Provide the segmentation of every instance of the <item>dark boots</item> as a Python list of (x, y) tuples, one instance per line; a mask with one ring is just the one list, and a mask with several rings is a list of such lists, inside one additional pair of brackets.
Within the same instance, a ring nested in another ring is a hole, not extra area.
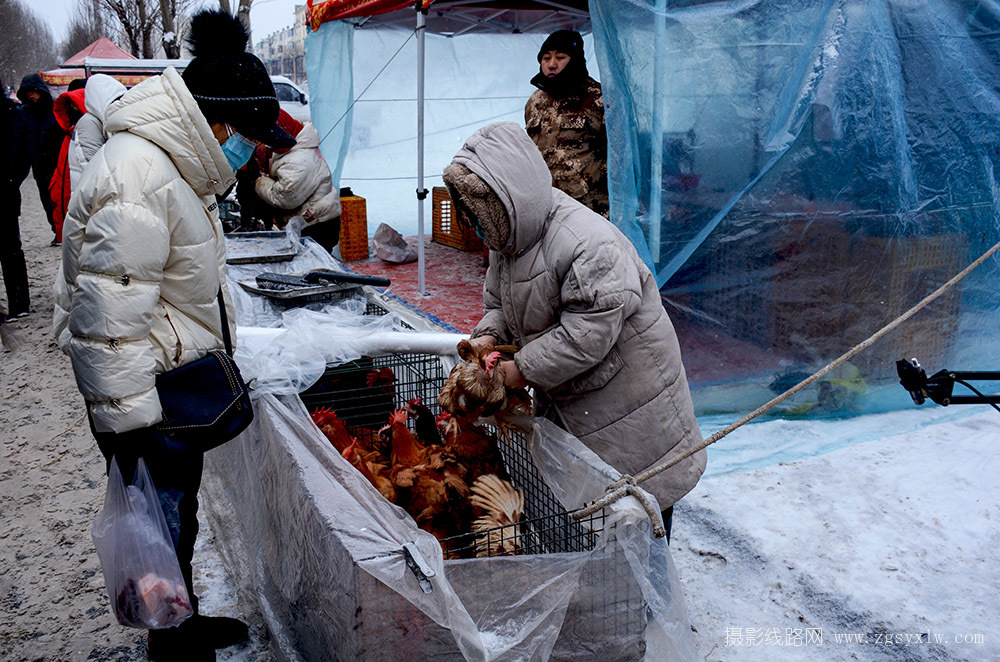
[(158, 630), (150, 630), (147, 642), (148, 658), (156, 662), (212, 662), (216, 660), (215, 649), (223, 648), (245, 642), (248, 638), (248, 625), (236, 619), (223, 617), (213, 617), (196, 614), (177, 627)]

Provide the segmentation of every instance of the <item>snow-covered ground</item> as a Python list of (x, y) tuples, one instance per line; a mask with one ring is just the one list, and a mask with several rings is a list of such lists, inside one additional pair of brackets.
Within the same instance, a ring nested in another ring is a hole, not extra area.
[[(967, 407), (968, 415), (898, 435), (876, 438), (880, 427), (898, 429), (897, 416), (928, 416), (922, 411), (865, 416), (846, 421), (804, 422), (793, 431), (788, 422), (774, 421), (748, 426), (733, 434), (733, 441), (763, 448), (783, 443), (789, 433), (825, 437), (837, 426), (848, 426), (874, 439), (823, 454), (745, 471), (710, 474), (676, 507), (671, 549), (687, 594), (689, 616), (702, 654), (709, 660), (953, 660), (1000, 660), (1000, 452), (1000, 414), (983, 407)], [(709, 456), (725, 458), (727, 439), (723, 439)]]

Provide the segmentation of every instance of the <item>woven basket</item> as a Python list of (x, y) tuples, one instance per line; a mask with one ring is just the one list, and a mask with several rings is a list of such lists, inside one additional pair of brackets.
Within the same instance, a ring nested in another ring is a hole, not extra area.
[(369, 256), (369, 249), (365, 199), (359, 196), (340, 197), (342, 207), (339, 245), (341, 257), (345, 261), (366, 260)]
[(432, 240), (438, 243), (456, 248), (465, 251), (483, 251), (484, 244), (472, 229), (467, 229), (458, 222), (456, 211), (446, 187), (433, 187), (432, 196)]

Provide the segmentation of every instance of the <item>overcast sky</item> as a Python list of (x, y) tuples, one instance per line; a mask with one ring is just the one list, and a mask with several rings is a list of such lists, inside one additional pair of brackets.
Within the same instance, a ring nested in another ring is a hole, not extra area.
[[(290, 26), (294, 19), (294, 9), (296, 4), (305, 4), (305, 0), (254, 0), (251, 10), (251, 24), (253, 31), (253, 40), (257, 41), (278, 29)], [(75, 11), (76, 0), (48, 0), (44, 3), (29, 2), (25, 3), (48, 22), (57, 43), (65, 39), (70, 19)], [(217, 3), (203, 0), (202, 6), (217, 6)], [(234, 6), (238, 4), (238, 0), (231, 0), (230, 4)], [(44, 4), (44, 9), (40, 6)]]

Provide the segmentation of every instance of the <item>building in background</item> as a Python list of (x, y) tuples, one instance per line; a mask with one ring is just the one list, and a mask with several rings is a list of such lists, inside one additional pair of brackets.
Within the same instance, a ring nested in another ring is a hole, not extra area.
[(262, 60), (270, 74), (284, 76), (301, 85), (306, 81), (305, 62), (306, 4), (295, 6), (295, 18), (292, 26), (284, 28), (272, 33), (254, 45), (255, 54)]

